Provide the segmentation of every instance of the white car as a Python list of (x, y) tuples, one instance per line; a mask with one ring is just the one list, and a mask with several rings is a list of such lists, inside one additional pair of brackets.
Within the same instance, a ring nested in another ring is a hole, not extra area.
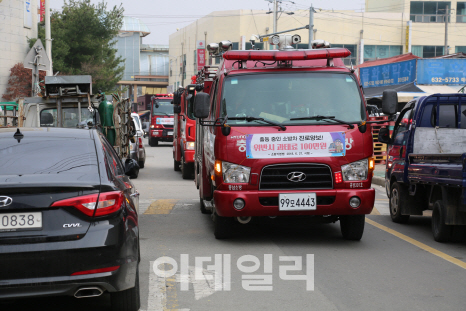
[(138, 114), (136, 113), (132, 113), (131, 115), (135, 125), (136, 129), (136, 144), (131, 144), (131, 158), (135, 159), (138, 163), (140, 167), (140, 168), (144, 168), (146, 157), (145, 148), (143, 142), (144, 130), (143, 132), (142, 127), (140, 119)]

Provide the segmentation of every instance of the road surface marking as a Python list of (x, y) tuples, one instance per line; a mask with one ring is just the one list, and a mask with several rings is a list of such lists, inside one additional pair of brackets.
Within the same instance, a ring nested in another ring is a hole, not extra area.
[(170, 214), (170, 213), (174, 206), (178, 201), (179, 200), (171, 199), (160, 199), (153, 202), (150, 205), (144, 213), (145, 214)]
[[(167, 278), (158, 276), (154, 273), (153, 268), (154, 261), (150, 261), (149, 278), (149, 291), (148, 300), (147, 311), (188, 311), (191, 309), (173, 309), (167, 307), (167, 302), (172, 307), (178, 306), (177, 294), (175, 285), (176, 279), (173, 277)], [(167, 300), (167, 287), (169, 287), (169, 296)]]
[(372, 212), (371, 211), (370, 215), (381, 215), (377, 208), (374, 206)]
[(366, 222), (378, 228), (399, 238), (420, 248), (447, 261), (448, 261), (466, 270), (466, 263), (431, 247), (418, 241), (398, 232), (376, 222), (367, 218), (366, 217)]

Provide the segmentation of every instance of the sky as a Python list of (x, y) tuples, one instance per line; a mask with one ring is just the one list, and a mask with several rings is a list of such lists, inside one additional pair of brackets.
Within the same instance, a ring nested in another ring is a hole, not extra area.
[[(143, 43), (148, 44), (169, 44), (169, 35), (186, 26), (198, 19), (214, 11), (235, 10), (242, 9), (267, 10), (273, 7), (268, 0), (234, 0), (232, 1), (220, 0), (119, 0), (107, 0), (109, 8), (122, 4), (125, 10), (125, 16), (135, 17), (140, 18), (149, 28), (152, 33), (143, 39)], [(291, 11), (308, 8), (312, 5), (316, 8), (342, 10), (356, 10), (360, 11), (364, 5), (364, 0), (314, 0), (310, 1), (304, 0), (288, 1), (282, 0), (282, 6), (285, 11)], [(64, 0), (50, 0), (52, 9), (57, 10), (61, 10)], [(94, 4), (101, 1), (91, 0)]]

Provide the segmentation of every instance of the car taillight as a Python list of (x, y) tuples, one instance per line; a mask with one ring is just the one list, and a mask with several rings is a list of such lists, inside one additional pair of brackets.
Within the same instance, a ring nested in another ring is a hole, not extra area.
[(124, 197), (122, 192), (118, 191), (111, 192), (104, 192), (106, 193), (88, 195), (61, 200), (53, 203), (50, 207), (60, 207), (71, 206), (76, 208), (86, 215), (91, 217), (93, 216), (97, 217), (111, 214), (119, 210), (121, 206)]
[(141, 137), (139, 137), (139, 148), (143, 148), (143, 142)]

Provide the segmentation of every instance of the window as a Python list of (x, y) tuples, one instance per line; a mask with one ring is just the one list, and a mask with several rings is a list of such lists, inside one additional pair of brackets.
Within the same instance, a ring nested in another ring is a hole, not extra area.
[(466, 2), (457, 2), (457, 7), (456, 12), (457, 16), (456, 21), (458, 23), (466, 23)]
[[(78, 108), (63, 107), (62, 110), (62, 126), (65, 128), (77, 128), (79, 121), (79, 113)], [(57, 127), (58, 119), (58, 114), (56, 108), (50, 108), (41, 110), (40, 115), (40, 127)], [(89, 111), (87, 107), (81, 107), (81, 123), (83, 126), (88, 125), (89, 122), (94, 123), (93, 114)], [(84, 106), (84, 104), (81, 105)]]
[(101, 134), (99, 137), (102, 143), (103, 151), (104, 149), (105, 160), (108, 168), (114, 176), (119, 176), (124, 175), (124, 170), (121, 161), (113, 148), (103, 135)]
[(232, 42), (232, 50), (239, 50), (239, 43), (237, 42)]
[(417, 56), (424, 58), (426, 58), (440, 56), (444, 55), (444, 47), (442, 46), (413, 46), (412, 49), (412, 53)]
[(357, 61), (356, 56), (357, 47), (356, 45), (344, 44), (332, 44), (332, 46), (330, 47), (337, 48), (347, 48), (351, 53), (351, 55), (350, 56), (343, 59), (344, 63), (346, 66), (357, 65)]
[(98, 164), (94, 141), (90, 139), (68, 138), (45, 136), (42, 137), (29, 135), (29, 132), (23, 132), (24, 136), (20, 143), (11, 135), (11, 137), (0, 139), (0, 144), (2, 147), (0, 150), (0, 175), (10, 175), (19, 176), (27, 174), (55, 175), (58, 174), (75, 174), (82, 177), (89, 175), (98, 174)]
[[(457, 128), (458, 126), (457, 122), (461, 120), (461, 128), (466, 128), (466, 103), (461, 106), (462, 111), (458, 117), (458, 104), (442, 104), (441, 102), (439, 108), (438, 125), (441, 128)], [(420, 124), (420, 127), (435, 127), (437, 124), (437, 100), (435, 99), (425, 104)]]
[(156, 101), (153, 105), (152, 115), (168, 115), (173, 114), (173, 106), (171, 105), (171, 101), (167, 100), (156, 100)]
[[(375, 59), (386, 58), (394, 56), (401, 55), (402, 53), (402, 46), (400, 45), (365, 45), (364, 48), (364, 61), (375, 60)], [(354, 46), (354, 50), (356, 50), (356, 46)]]
[(353, 76), (348, 74), (295, 72), (288, 73), (264, 73), (228, 76), (224, 79), (221, 103), (221, 116), (227, 115), (231, 118), (227, 121), (235, 126), (240, 124), (257, 126), (267, 124), (261, 121), (232, 120), (231, 117), (240, 117), (249, 116), (289, 125), (310, 124), (324, 124), (332, 122), (327, 120), (312, 120), (312, 117), (319, 115), (328, 116), (333, 116), (338, 119), (350, 122), (358, 122), (366, 119), (365, 111), (360, 94), (358, 85)]
[(466, 53), (466, 46), (456, 46), (455, 51), (455, 53), (461, 53), (459, 52)]
[(446, 7), (448, 6), (451, 10), (451, 2), (441, 1), (436, 2), (430, 1), (410, 1), (410, 20), (414, 22), (433, 23), (444, 23), (445, 21)]
[(412, 121), (412, 114), (413, 110), (409, 109), (408, 111), (404, 112), (402, 117), (397, 120), (398, 122), (399, 123), (395, 124), (395, 129), (393, 135), (394, 138), (393, 143), (395, 145), (405, 145), (407, 132)]

